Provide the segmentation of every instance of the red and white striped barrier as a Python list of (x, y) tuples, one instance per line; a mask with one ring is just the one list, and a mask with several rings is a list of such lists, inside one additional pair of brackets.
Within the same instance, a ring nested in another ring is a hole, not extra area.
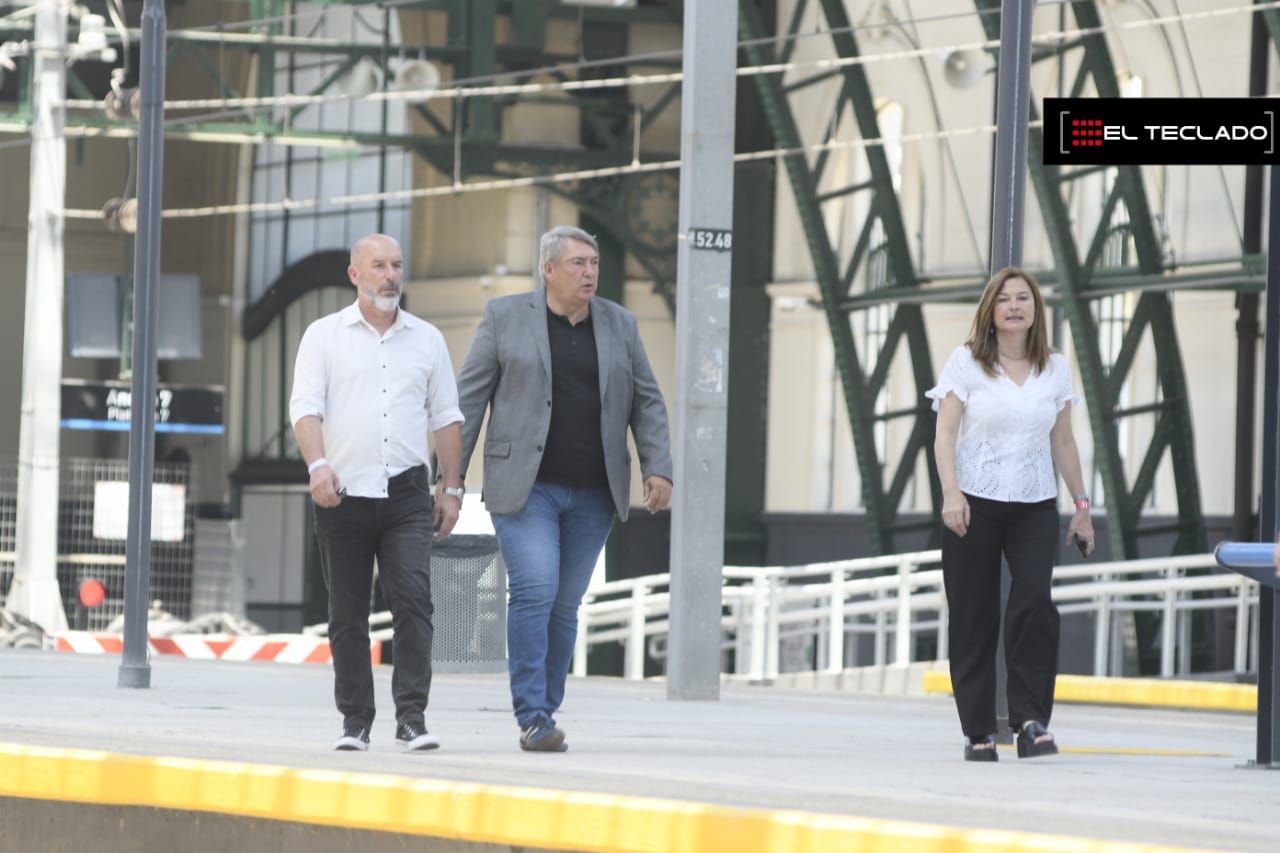
[[(213, 659), (243, 661), (272, 661), (290, 663), (327, 663), (331, 661), (331, 651), (327, 638), (314, 636), (285, 634), (249, 635), (190, 634), (148, 638), (148, 643), (152, 654), (173, 655), (199, 659)], [(122, 635), (75, 631), (52, 634), (53, 648), (58, 651), (95, 654), (118, 654), (122, 652), (123, 640)], [(370, 658), (375, 665), (381, 662), (381, 642), (371, 641)]]

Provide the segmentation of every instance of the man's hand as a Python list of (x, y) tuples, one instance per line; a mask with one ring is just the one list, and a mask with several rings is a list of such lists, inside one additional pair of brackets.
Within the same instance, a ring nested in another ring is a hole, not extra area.
[(342, 500), (339, 491), (341, 487), (338, 480), (331, 467), (326, 464), (317, 468), (310, 474), (310, 493), (316, 504), (322, 507), (330, 508), (338, 506)]
[(456, 497), (444, 494), (442, 485), (438, 485), (436, 490), (433, 514), (433, 528), (435, 532), (433, 539), (436, 543), (446, 536), (448, 536), (457, 523), (461, 506), (461, 500)]
[(672, 483), (665, 478), (658, 475), (651, 475), (644, 480), (644, 502), (646, 507), (651, 514), (667, 508), (670, 504), (672, 489)]

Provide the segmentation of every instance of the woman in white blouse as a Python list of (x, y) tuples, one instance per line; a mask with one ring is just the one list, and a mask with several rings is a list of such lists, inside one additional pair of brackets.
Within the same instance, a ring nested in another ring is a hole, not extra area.
[(1052, 710), (1058, 656), (1059, 616), (1050, 594), (1059, 531), (1057, 470), (1074, 496), (1075, 511), (1067, 530), (1067, 543), (1076, 538), (1085, 555), (1093, 551), (1094, 535), (1078, 451), (1071, 427), (1071, 406), (1077, 403), (1066, 358), (1048, 347), (1043, 297), (1032, 274), (1011, 266), (998, 272), (984, 289), (968, 340), (950, 354), (937, 385), (927, 393), (937, 414), (935, 454), (943, 495), (943, 572), (949, 611), (950, 672), (965, 743), (965, 760), (996, 761), (995, 663), (1000, 625), (1000, 575), (1002, 554), (1010, 568), (1011, 585), (1004, 623), (1009, 723), (1016, 732), (1019, 758), (1057, 753), (1056, 743), (1047, 728)]

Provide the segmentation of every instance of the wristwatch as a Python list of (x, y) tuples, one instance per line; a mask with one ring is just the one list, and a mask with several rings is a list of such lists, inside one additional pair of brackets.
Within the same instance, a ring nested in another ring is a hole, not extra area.
[(461, 501), (465, 494), (465, 488), (461, 487), (443, 487), (442, 490), (443, 494), (455, 497)]

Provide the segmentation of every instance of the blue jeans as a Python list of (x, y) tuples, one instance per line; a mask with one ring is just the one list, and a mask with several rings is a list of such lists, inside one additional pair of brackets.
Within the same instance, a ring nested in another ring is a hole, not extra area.
[(537, 481), (520, 513), (495, 514), (492, 518), (507, 572), (509, 597), (507, 627), (509, 671), (514, 713), (522, 728), (542, 718), (550, 721), (562, 702), (576, 638), (578, 609), (613, 523), (615, 509), (608, 488), (579, 488)]

